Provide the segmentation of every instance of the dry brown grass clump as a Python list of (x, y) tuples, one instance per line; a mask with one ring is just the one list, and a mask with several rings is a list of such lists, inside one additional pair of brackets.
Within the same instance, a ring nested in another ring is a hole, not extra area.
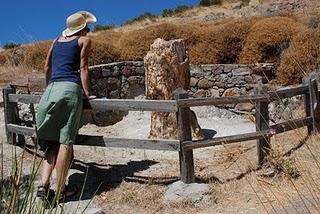
[(7, 59), (5, 52), (0, 52), (0, 66), (4, 66), (8, 60)]
[(33, 69), (39, 70), (43, 70), (44, 64), (46, 57), (48, 51), (51, 45), (51, 41), (46, 41), (44, 42), (36, 43), (17, 47), (4, 51), (0, 53), (0, 65), (3, 66), (18, 66)]
[(51, 45), (52, 41), (45, 41), (47, 42), (36, 43), (25, 47), (25, 58), (23, 64), (27, 66), (28, 65), (37, 70), (43, 70), (46, 57)]
[(106, 40), (107, 41), (98, 40), (94, 38), (93, 39), (90, 55), (89, 58), (89, 65), (95, 65), (109, 63), (117, 61), (119, 61), (119, 52), (111, 43)]
[(287, 85), (292, 84), (300, 83), (302, 79), (307, 73), (319, 68), (320, 62), (320, 28), (316, 29), (312, 29), (306, 30), (300, 33), (294, 37), (292, 41), (290, 46), (281, 58), (281, 62), (277, 72), (277, 78), (281, 84)]
[(242, 54), (241, 52), (240, 61), (242, 63), (258, 63), (271, 62), (279, 65), (281, 55), (283, 51), (289, 47), (292, 37), (296, 34), (306, 29), (304, 25), (290, 18), (286, 17), (272, 17), (263, 19), (255, 23), (252, 27), (248, 36)]
[(256, 18), (250, 19), (229, 20), (216, 25), (214, 24), (203, 25), (198, 33), (198, 38), (194, 46), (190, 46), (190, 54), (191, 62), (195, 64), (220, 64), (237, 63), (239, 59), (239, 56), (243, 48), (246, 38), (250, 31), (251, 25), (256, 22)]
[(120, 40), (120, 44), (119, 48), (121, 52), (121, 58), (124, 60), (142, 60), (146, 54), (150, 50), (150, 46), (156, 38), (162, 38), (166, 40), (177, 39), (184, 39), (187, 45), (193, 41), (198, 28), (195, 24), (182, 25), (164, 24), (160, 24), (160, 25), (148, 27), (144, 29), (134, 30), (135, 31), (124, 32)]

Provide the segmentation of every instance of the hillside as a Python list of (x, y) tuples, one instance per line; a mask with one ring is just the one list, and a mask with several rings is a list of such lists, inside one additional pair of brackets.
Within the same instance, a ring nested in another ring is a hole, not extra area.
[[(277, 83), (286, 85), (300, 82), (305, 73), (318, 68), (320, 41), (320, 32), (318, 25), (320, 20), (319, 7), (319, 2), (314, 0), (254, 0), (248, 1), (227, 0), (220, 6), (196, 7), (169, 17), (160, 17), (144, 20), (120, 27), (91, 34), (93, 41), (92, 53), (90, 57), (90, 65), (93, 65), (126, 60), (142, 60), (149, 49), (150, 44), (158, 37), (168, 39), (184, 38), (187, 46), (191, 63), (198, 64), (258, 63), (265, 62), (275, 63), (277, 67)], [(0, 64), (2, 68), (0, 73), (5, 73), (9, 70), (16, 73), (27, 72), (34, 70), (41, 72), (46, 53), (51, 41), (38, 42), (40, 43), (26, 45), (0, 52)], [(10, 81), (10, 75), (2, 75), (1, 83)]]

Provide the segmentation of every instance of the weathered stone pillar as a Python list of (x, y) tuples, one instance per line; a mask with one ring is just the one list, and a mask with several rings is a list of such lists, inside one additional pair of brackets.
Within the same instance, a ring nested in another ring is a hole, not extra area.
[[(173, 91), (180, 87), (185, 90), (188, 90), (190, 86), (190, 80), (189, 61), (183, 40), (173, 40), (167, 41), (157, 38), (151, 46), (150, 50), (144, 58), (146, 95), (147, 99), (160, 100), (170, 100), (174, 99)], [(177, 127), (176, 114), (174, 113), (160, 112), (153, 112), (151, 116), (151, 129), (149, 135), (150, 138), (175, 139), (177, 138)], [(194, 139), (202, 139), (203, 135), (202, 131), (197, 121), (195, 113), (191, 111), (190, 119), (191, 123), (192, 137)]]

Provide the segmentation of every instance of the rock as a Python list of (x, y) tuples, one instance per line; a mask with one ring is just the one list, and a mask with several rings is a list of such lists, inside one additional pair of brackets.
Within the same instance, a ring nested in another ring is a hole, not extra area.
[(44, 92), (44, 91), (46, 87), (46, 82), (45, 77), (41, 74), (40, 74), (36, 76), (34, 75), (29, 77), (28, 80), (28, 88), (30, 92), (31, 93)]
[(199, 80), (193, 77), (191, 77), (190, 81), (190, 85), (191, 87), (195, 87), (197, 84)]
[(137, 67), (136, 70), (136, 74), (139, 75), (144, 75), (145, 73), (144, 67)]
[[(146, 98), (154, 100), (170, 100), (174, 98), (174, 91), (177, 89), (182, 89), (186, 91), (190, 89), (190, 77), (189, 60), (183, 39), (166, 41), (159, 38), (154, 41), (155, 42), (151, 45), (150, 50), (144, 58)], [(151, 116), (151, 129), (149, 135), (150, 138), (171, 139), (177, 139), (177, 128), (176, 113), (158, 112), (153, 112)], [(199, 139), (203, 138), (203, 134), (196, 118), (191, 119), (192, 137)], [(191, 117), (195, 117), (195, 114), (191, 113)]]
[(202, 89), (200, 89), (196, 91), (193, 95), (195, 97), (205, 97), (206, 95), (206, 91)]
[(124, 76), (129, 77), (131, 74), (131, 69), (127, 66), (123, 67), (123, 68), (121, 72)]
[(213, 97), (219, 97), (220, 95), (219, 89), (210, 89), (210, 96)]
[(244, 111), (251, 112), (253, 110), (254, 106), (252, 103), (240, 103), (236, 105), (235, 108), (236, 110), (240, 111)]
[(206, 89), (210, 88), (215, 84), (207, 79), (201, 79), (198, 83), (198, 88)]
[(176, 202), (190, 201), (193, 203), (205, 202), (209, 202), (210, 198), (210, 189), (208, 184), (202, 184), (198, 183), (186, 184), (181, 181), (176, 182), (169, 185), (163, 197), (164, 201), (169, 203)]
[(230, 89), (226, 89), (223, 94), (223, 97), (230, 96), (239, 96), (240, 94), (240, 89), (238, 88), (228, 88)]

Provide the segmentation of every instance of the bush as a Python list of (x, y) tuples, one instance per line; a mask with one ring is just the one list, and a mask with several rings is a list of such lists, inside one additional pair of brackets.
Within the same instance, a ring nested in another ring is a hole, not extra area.
[(224, 22), (218, 25), (210, 25), (203, 26), (199, 32), (199, 38), (196, 42), (190, 49), (190, 59), (192, 63), (197, 64), (213, 64), (238, 63), (240, 54), (242, 50), (248, 34), (249, 34), (251, 27), (256, 20), (257, 19), (242, 19), (238, 20), (232, 20)]
[(105, 41), (98, 40), (94, 38), (93, 38), (91, 50), (91, 52), (89, 56), (89, 65), (94, 65), (110, 63), (115, 61), (119, 61), (119, 53), (111, 43), (105, 40)]
[(25, 59), (23, 63), (25, 65), (34, 69), (42, 71), (43, 70), (47, 54), (49, 50), (52, 43), (51, 41), (47, 41), (47, 42), (36, 43), (25, 47)]
[(187, 45), (194, 41), (194, 37), (196, 33), (198, 28), (194, 25), (183, 25), (163, 24), (149, 27), (139, 30), (130, 31), (124, 33), (119, 42), (119, 46), (121, 53), (121, 59), (126, 60), (143, 60), (144, 57), (149, 50), (151, 45), (156, 38), (161, 38), (166, 40), (177, 39), (184, 39)]
[(173, 16), (177, 14), (181, 13), (190, 9), (194, 7), (193, 6), (183, 5), (179, 5), (174, 9), (164, 9), (162, 12), (162, 16), (164, 17), (168, 17)]
[(0, 52), (0, 66), (4, 66), (7, 62), (6, 54), (4, 52)]
[(157, 18), (157, 16), (152, 14), (148, 12), (144, 13), (140, 15), (139, 16), (129, 20), (124, 23), (123, 25), (129, 25), (136, 22), (142, 21), (147, 19), (151, 20), (155, 20), (153, 19)]
[(12, 43), (8, 43), (3, 46), (4, 47), (2, 48), (7, 50), (8, 49), (12, 49), (16, 47), (19, 47), (20, 45), (21, 44), (14, 43), (10, 42)]
[(162, 16), (165, 17), (169, 17), (174, 15), (174, 10), (170, 9), (164, 9), (162, 12)]
[(285, 17), (272, 17), (259, 20), (253, 25), (247, 38), (242, 52), (240, 56), (240, 63), (262, 63), (266, 62), (275, 63), (277, 66), (280, 62), (280, 58), (283, 51), (289, 47), (292, 37), (305, 29), (304, 25), (292, 19)]
[(183, 5), (179, 5), (175, 8), (174, 12), (176, 13), (180, 13), (183, 12), (192, 8), (192, 6)]
[(320, 29), (310, 29), (302, 32), (294, 37), (292, 41), (290, 46), (282, 56), (280, 65), (277, 71), (277, 80), (282, 84), (287, 85), (292, 84), (301, 83), (302, 78), (309, 72), (313, 71), (320, 68)]
[(217, 5), (221, 5), (222, 4), (222, 0), (200, 0), (200, 1), (199, 5), (202, 6), (206, 6)]
[(98, 24), (97, 26), (96, 24), (93, 30), (93, 32), (104, 31), (102, 30), (107, 30), (115, 28), (115, 25), (102, 25)]

